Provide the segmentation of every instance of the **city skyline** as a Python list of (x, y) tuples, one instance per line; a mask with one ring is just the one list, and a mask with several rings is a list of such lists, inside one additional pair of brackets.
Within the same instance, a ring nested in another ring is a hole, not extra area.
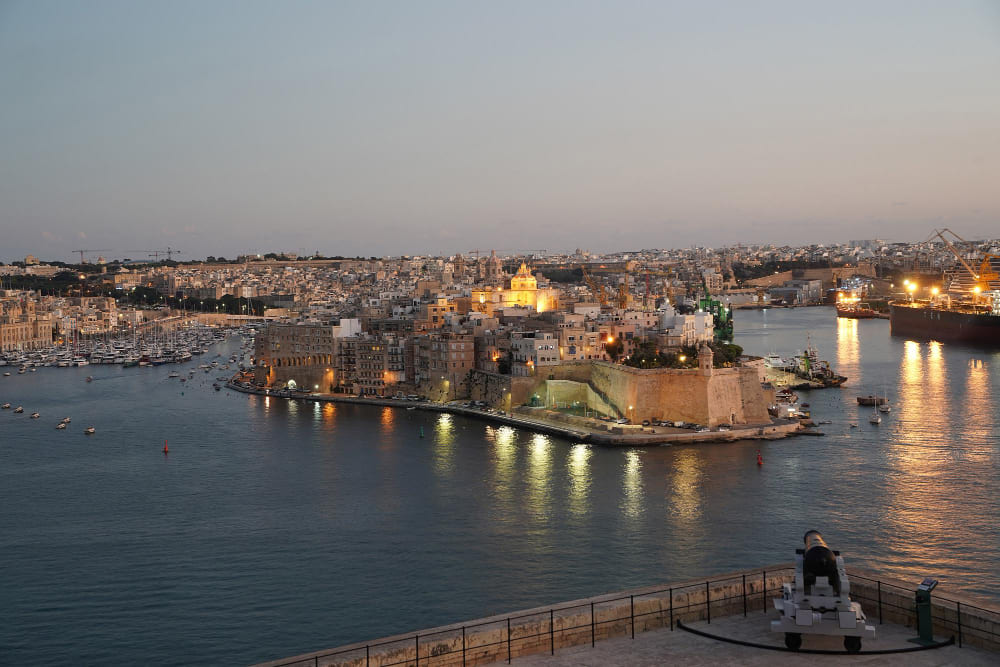
[(251, 251), (289, 251), (335, 255), (451, 254), (477, 248), (584, 248), (594, 252), (699, 245), (836, 243), (858, 238), (920, 241), (944, 225), (972, 238), (994, 235), (1000, 210), (993, 191), (1000, 169), (1000, 94), (990, 84), (1000, 73), (1000, 9), (986, 1), (936, 5), (893, 2), (838, 8), (782, 2), (691, 7), (676, 3), (552, 3), (373, 5), (362, 3), (172, 3), (165, 5), (101, 2), (82, 4), (9, 3), (0, 9), (0, 83), (9, 94), (0, 109), (0, 200), (4, 201), (2, 262), (36, 257), (72, 261), (74, 248), (110, 248), (118, 258), (172, 245), (185, 260)]

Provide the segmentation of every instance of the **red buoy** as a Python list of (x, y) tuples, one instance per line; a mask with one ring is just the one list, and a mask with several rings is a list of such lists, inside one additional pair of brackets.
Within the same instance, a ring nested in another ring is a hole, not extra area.
[(757, 463), (758, 467), (763, 465), (763, 461), (762, 456), (760, 451), (758, 449), (757, 454)]
[(169, 451), (168, 446), (166, 438), (165, 440), (163, 450), (162, 450), (164, 454), (168, 454)]

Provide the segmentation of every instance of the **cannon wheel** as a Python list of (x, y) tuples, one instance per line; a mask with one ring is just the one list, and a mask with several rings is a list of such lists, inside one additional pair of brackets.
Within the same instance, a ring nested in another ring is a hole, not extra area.
[(848, 653), (859, 653), (861, 649), (862, 643), (861, 637), (851, 636), (846, 636), (844, 639), (844, 644), (845, 648)]
[(785, 644), (787, 648), (791, 650), (796, 651), (801, 647), (802, 643), (802, 635), (799, 633), (785, 633)]

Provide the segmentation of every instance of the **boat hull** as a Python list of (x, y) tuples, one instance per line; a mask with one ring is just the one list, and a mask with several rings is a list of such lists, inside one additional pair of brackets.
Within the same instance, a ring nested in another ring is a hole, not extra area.
[(947, 342), (955, 342), (994, 347), (1000, 347), (1000, 316), (988, 314), (925, 306), (917, 306), (890, 304), (890, 330), (892, 335)]

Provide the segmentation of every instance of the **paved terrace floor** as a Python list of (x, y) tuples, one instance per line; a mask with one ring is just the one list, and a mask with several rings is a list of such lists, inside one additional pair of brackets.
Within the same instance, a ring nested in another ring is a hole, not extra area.
[[(922, 651), (898, 654), (864, 655), (869, 650), (915, 647), (908, 639), (916, 636), (915, 629), (887, 623), (876, 627), (876, 641), (864, 640), (860, 655), (820, 655), (768, 650), (731, 644), (696, 635), (680, 629), (658, 629), (637, 634), (635, 639), (623, 637), (599, 641), (594, 648), (588, 645), (557, 649), (556, 655), (542, 654), (517, 657), (511, 663), (520, 666), (550, 667), (575, 666), (657, 666), (669, 664), (692, 666), (742, 665), (768, 667), (776, 665), (904, 665), (913, 667), (956, 665), (975, 667), (1000, 665), (1000, 654), (967, 646), (960, 648), (956, 645)], [(690, 627), (722, 636), (784, 648), (783, 635), (770, 632), (770, 621), (777, 618), (776, 612), (765, 615), (758, 611), (747, 616), (733, 616), (720, 618), (709, 624), (703, 621), (691, 623)], [(804, 635), (802, 648), (843, 651), (843, 638)], [(948, 636), (935, 636), (939, 642)]]

